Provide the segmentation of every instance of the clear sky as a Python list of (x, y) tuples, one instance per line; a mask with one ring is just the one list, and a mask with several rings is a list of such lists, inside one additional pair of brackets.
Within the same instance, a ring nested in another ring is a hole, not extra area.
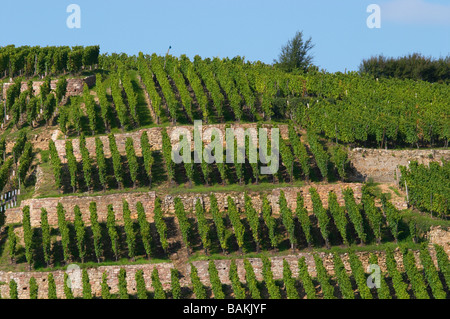
[[(315, 64), (331, 72), (357, 69), (362, 59), (374, 55), (399, 56), (414, 52), (435, 57), (450, 55), (450, 0), (279, 0), (275, 1), (259, 0), (136, 0), (121, 1), (110, 0), (0, 0), (0, 47), (8, 44), (23, 45), (84, 45), (99, 44), (102, 52), (135, 54), (139, 52), (165, 54), (169, 46), (173, 55), (187, 54), (191, 58), (198, 54), (203, 57), (232, 57), (238, 55), (252, 61), (260, 60), (271, 64), (278, 56), (281, 46), (299, 30), (312, 37), (315, 47), (313, 51)], [(67, 6), (72, 3), (81, 6), (81, 29), (69, 29), (65, 23), (69, 15), (66, 11)], [(381, 5), (381, 28), (368, 29), (366, 21), (370, 14), (365, 11), (371, 3)]]

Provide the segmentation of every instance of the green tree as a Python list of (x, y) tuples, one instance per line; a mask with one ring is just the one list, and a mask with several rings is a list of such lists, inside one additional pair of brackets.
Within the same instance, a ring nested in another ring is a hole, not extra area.
[(82, 293), (83, 299), (92, 299), (92, 291), (88, 273), (86, 269), (83, 269), (82, 272)]
[(245, 207), (245, 213), (247, 217), (248, 222), (249, 222), (252, 233), (253, 239), (256, 245), (256, 249), (258, 253), (260, 249), (260, 238), (259, 234), (260, 228), (260, 222), (259, 215), (253, 207), (251, 199), (251, 198), (247, 193), (244, 195)]
[(177, 196), (174, 200), (175, 209), (175, 213), (178, 221), (182, 236), (184, 244), (185, 244), (187, 251), (189, 254), (190, 241), (189, 243), (190, 226), (184, 206), (180, 198)]
[(107, 190), (106, 189), (107, 183), (107, 169), (105, 157), (104, 153), (103, 144), (98, 136), (95, 138), (96, 152), (96, 159), (98, 171), (99, 179), (103, 187), (103, 191)]
[(281, 296), (279, 287), (277, 286), (273, 277), (273, 273), (271, 267), (271, 262), (269, 258), (267, 256), (263, 255), (261, 259), (263, 264), (262, 273), (270, 298), (271, 299), (281, 299)]
[(218, 271), (213, 260), (209, 261), (208, 269), (212, 290), (214, 294), (214, 299), (224, 299), (225, 295), (222, 288), (222, 283), (221, 283)]
[(18, 299), (18, 293), (17, 284), (15, 280), (13, 279), (11, 279), (9, 283), (9, 291), (10, 299)]
[(60, 191), (61, 191), (61, 166), (62, 168), (61, 160), (58, 155), (58, 150), (57, 152), (56, 146), (53, 140), (51, 139), (50, 138), (49, 144), (50, 158), (52, 166), (53, 174), (56, 188)]
[(77, 174), (78, 170), (77, 165), (78, 167), (77, 162), (73, 151), (73, 147), (72, 140), (66, 140), (65, 146), (66, 152), (67, 161), (69, 170), (72, 189), (73, 192), (75, 192), (77, 185)]
[(152, 168), (154, 163), (154, 159), (149, 141), (148, 136), (146, 131), (143, 131), (143, 132), (140, 138), (140, 142), (141, 146), (143, 159), (144, 163), (144, 167), (148, 177), (149, 181), (149, 186), (151, 189), (152, 181)]
[(210, 247), (209, 228), (208, 223), (206, 219), (204, 209), (202, 204), (198, 198), (195, 205), (195, 213), (197, 220), (198, 225), (198, 229), (204, 250), (206, 255), (208, 254), (208, 251)]
[(310, 275), (308, 271), (308, 267), (305, 260), (305, 257), (301, 257), (298, 261), (299, 274), (299, 278), (303, 286), (308, 299), (316, 299), (316, 291)]
[(298, 192), (297, 197), (297, 205), (296, 210), (295, 212), (300, 223), (302, 229), (305, 235), (306, 240), (308, 244), (308, 247), (311, 248), (312, 242), (312, 232), (311, 234), (312, 226), (307, 209), (304, 206), (304, 200), (303, 196), (301, 192)]
[(38, 299), (38, 285), (36, 279), (33, 277), (31, 277), (29, 281), (30, 293), (29, 294), (30, 299)]
[(17, 252), (17, 242), (18, 240), (16, 234), (15, 236), (14, 227), (11, 225), (9, 225), (8, 228), (8, 244), (10, 261), (11, 263), (15, 263), (15, 256)]
[(290, 268), (289, 264), (284, 258), (283, 260), (283, 279), (285, 287), (287, 294), (287, 298), (290, 299), (299, 299), (298, 291), (297, 290), (295, 284), (295, 280), (292, 276), (292, 272)]
[(167, 234), (167, 226), (163, 218), (161, 207), (161, 200), (158, 196), (155, 200), (154, 215), (154, 219), (156, 228), (159, 235), (161, 244), (164, 251), (166, 252), (168, 247)]
[(136, 155), (135, 153), (133, 141), (131, 137), (126, 138), (126, 152), (128, 163), (130, 173), (132, 181), (133, 181), (133, 188), (135, 188), (138, 180), (138, 174), (139, 168)]
[(193, 285), (193, 289), (196, 299), (206, 299), (207, 295), (206, 294), (206, 290), (203, 284), (202, 284), (198, 275), (198, 271), (196, 267), (190, 263), (191, 268), (190, 275), (191, 281)]
[(61, 240), (63, 251), (64, 260), (67, 264), (69, 262), (71, 258), (70, 247), (70, 239), (69, 228), (67, 222), (65, 218), (66, 213), (62, 204), (59, 202), (57, 206), (58, 228), (61, 236)]
[[(71, 280), (69, 276), (65, 271), (64, 273), (64, 294), (67, 300), (68, 299), (74, 299), (74, 296), (71, 287)], [(70, 286), (69, 284), (70, 282)]]
[(291, 245), (291, 248), (294, 252), (296, 243), (295, 230), (295, 226), (292, 212), (287, 205), (287, 203), (284, 192), (280, 191), (279, 201), (280, 211), (280, 216), (281, 214), (283, 224), (287, 231)]
[(30, 208), (28, 205), (23, 208), (22, 213), (22, 224), (24, 236), (25, 250), (25, 255), (30, 271), (33, 263), (33, 230), (31, 226), (30, 215)]
[(102, 299), (111, 299), (110, 287), (109, 287), (107, 282), (108, 278), (108, 276), (107, 271), (104, 271), (102, 275), (101, 289), (101, 293)]
[(229, 196), (227, 197), (228, 209), (228, 215), (230, 219), (239, 248), (239, 252), (242, 254), (243, 253), (244, 245), (244, 237), (245, 229), (240, 218), (240, 214), (233, 199)]
[(245, 258), (244, 261), (245, 276), (246, 280), (252, 299), (261, 299), (260, 291), (258, 286), (258, 282), (255, 275), (253, 267), (249, 260)]
[(89, 151), (86, 146), (86, 140), (84, 134), (81, 134), (80, 140), (79, 141), (79, 145), (82, 158), (82, 166), (84, 178), (88, 190), (92, 190), (93, 188), (92, 168), (91, 159), (89, 155)]
[(310, 193), (313, 206), (313, 211), (316, 216), (318, 220), (321, 233), (323, 238), (324, 238), (327, 249), (329, 249), (329, 232), (328, 227), (329, 223), (329, 219), (328, 215), (326, 211), (323, 207), (322, 202), (320, 198), (320, 196), (315, 188), (311, 187), (309, 190)]
[(119, 188), (123, 188), (123, 170), (122, 165), (121, 156), (118, 150), (116, 142), (114, 135), (111, 132), (108, 136), (111, 154), (112, 156), (113, 165), (114, 173), (116, 179), (119, 186)]
[(301, 71), (305, 71), (312, 65), (313, 57), (309, 52), (314, 48), (311, 37), (305, 41), (303, 34), (303, 31), (297, 31), (294, 37), (287, 42), (282, 48), (277, 61), (275, 61), (277, 66), (284, 71), (291, 72), (299, 70)]
[(56, 286), (53, 275), (54, 274), (50, 273), (48, 275), (48, 299), (57, 299)]
[(232, 287), (234, 294), (234, 298), (237, 299), (245, 299), (245, 290), (240, 281), (237, 270), (237, 266), (235, 261), (233, 258), (231, 261), (229, 273), (229, 278), (231, 282)]
[(213, 218), (217, 234), (223, 253), (225, 253), (225, 252), (227, 248), (227, 239), (225, 233), (225, 227), (223, 218), (222, 213), (219, 209), (217, 199), (213, 193), (210, 196), (210, 212)]
[(171, 283), (172, 295), (172, 299), (181, 299), (181, 288), (179, 280), (179, 274), (177, 269), (173, 268), (171, 268)]
[(270, 241), (272, 248), (276, 248), (278, 243), (278, 242), (277, 238), (275, 234), (276, 228), (276, 221), (272, 214), (272, 208), (267, 198), (267, 194), (263, 194), (262, 203), (262, 212), (263, 218), (267, 227), (268, 228)]

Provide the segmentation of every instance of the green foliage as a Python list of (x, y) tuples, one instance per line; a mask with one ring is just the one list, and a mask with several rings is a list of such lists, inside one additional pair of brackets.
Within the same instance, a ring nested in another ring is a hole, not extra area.
[(9, 291), (10, 299), (18, 299), (18, 295), (17, 284), (15, 280), (13, 279), (11, 279), (9, 283)]
[(114, 174), (118, 184), (119, 184), (119, 188), (123, 188), (123, 170), (122, 165), (121, 156), (118, 150), (116, 142), (114, 135), (111, 132), (108, 136), (109, 143), (111, 155), (112, 155), (112, 160), (113, 164)]
[(89, 281), (89, 277), (88, 273), (86, 269), (82, 269), (82, 293), (83, 299), (92, 299), (92, 292), (91, 285)]
[(49, 225), (48, 218), (48, 214), (45, 208), (41, 208), (41, 223), (42, 241), (42, 245), (44, 260), (45, 261), (47, 265), (49, 265), (51, 256), (51, 229)]
[(375, 205), (374, 199), (367, 190), (367, 186), (365, 184), (362, 188), (362, 201), (364, 208), (365, 213), (369, 221), (371, 227), (377, 240), (377, 244), (381, 242), (381, 229), (383, 217), (379, 209)]
[(76, 236), (76, 240), (79, 258), (80, 258), (82, 263), (84, 262), (84, 259), (86, 255), (86, 231), (85, 226), (83, 220), (81, 211), (78, 205), (75, 205), (74, 210), (74, 216), (75, 214), (74, 223)]
[(48, 299), (57, 299), (56, 288), (56, 286), (53, 275), (54, 274), (50, 273), (48, 275)]
[(314, 254), (314, 259), (317, 273), (317, 277), (319, 281), (322, 291), (324, 300), (325, 299), (335, 299), (334, 292), (334, 288), (330, 283), (330, 277), (327, 272), (327, 271), (324, 266), (322, 260), (318, 255)]
[(143, 131), (140, 138), (140, 141), (142, 152), (144, 163), (144, 167), (150, 182), (149, 184), (151, 188), (152, 180), (152, 168), (154, 163), (154, 159), (149, 141), (148, 136), (146, 131)]
[(111, 246), (116, 259), (117, 260), (118, 260), (119, 248), (119, 236), (117, 230), (115, 215), (112, 204), (109, 204), (107, 208), (108, 212), (107, 213), (107, 224), (108, 234), (111, 242)]
[(90, 90), (85, 82), (83, 89), (83, 99), (86, 109), (87, 114), (89, 121), (89, 125), (92, 135), (95, 135), (96, 127), (96, 117), (95, 102), (94, 97), (90, 94)]
[(190, 244), (189, 239), (190, 230), (190, 226), (184, 206), (180, 198), (176, 197), (174, 200), (175, 210), (175, 214), (177, 218), (180, 228), (183, 240), (184, 243), (188, 250), (189, 251)]
[(290, 242), (291, 244), (291, 249), (295, 249), (296, 241), (295, 232), (294, 234), (295, 229), (295, 226), (292, 212), (287, 205), (287, 203), (284, 192), (280, 190), (279, 203), (280, 209), (280, 213), (284, 227), (285, 227), (288, 233)]
[(220, 280), (218, 271), (213, 260), (209, 261), (208, 269), (210, 280), (212, 290), (214, 294), (214, 299), (224, 299), (225, 295), (222, 288), (222, 284)]
[(102, 77), (100, 73), (96, 74), (96, 89), (101, 111), (101, 116), (104, 122), (105, 128), (108, 130), (110, 127), (110, 121), (111, 123), (110, 114), (110, 104), (107, 97), (106, 92), (106, 88), (104, 83), (102, 83)]
[(250, 293), (252, 299), (261, 299), (260, 291), (258, 287), (258, 282), (255, 275), (254, 270), (252, 265), (248, 259), (244, 259), (245, 278), (246, 278), (247, 285), (249, 289)]
[(138, 299), (148, 299), (146, 286), (143, 274), (143, 271), (140, 269), (135, 272), (136, 290)]
[(136, 207), (138, 217), (139, 229), (141, 237), (142, 242), (148, 258), (149, 257), (150, 257), (152, 251), (151, 244), (151, 239), (152, 241), (151, 235), (150, 224), (147, 219), (146, 216), (142, 202), (137, 202)]
[(167, 251), (168, 246), (167, 237), (167, 226), (163, 218), (161, 207), (161, 200), (158, 196), (155, 200), (154, 215), (154, 219), (157, 231), (159, 235), (161, 244), (164, 251)]
[(93, 181), (92, 170), (91, 159), (89, 155), (89, 151), (86, 146), (86, 140), (84, 134), (81, 134), (81, 136), (79, 142), (80, 150), (82, 158), (82, 165), (85, 183), (88, 188), (89, 189), (93, 188)]
[(308, 132), (307, 137), (311, 152), (313, 153), (316, 163), (320, 171), (322, 177), (326, 180), (327, 180), (328, 176), (328, 155), (321, 144), (320, 143), (318, 138), (316, 134), (312, 132)]
[(245, 208), (244, 210), (252, 232), (253, 239), (256, 245), (257, 249), (257, 251), (259, 251), (260, 243), (260, 238), (259, 234), (260, 230), (260, 221), (259, 216), (257, 212), (253, 207), (251, 199), (251, 197), (246, 193), (244, 197), (245, 203)]
[(110, 291), (110, 289), (107, 282), (108, 278), (107, 272), (105, 270), (102, 275), (101, 289), (101, 293), (102, 299), (111, 299), (112, 297)]
[(35, 300), (33, 299), (38, 299), (38, 285), (36, 279), (33, 277), (31, 277), (29, 281), (29, 291), (30, 291), (29, 295), (30, 299)]
[(171, 268), (171, 285), (172, 295), (172, 299), (181, 299), (181, 288), (179, 280), (179, 274), (177, 269), (173, 268)]
[(436, 251), (436, 256), (440, 272), (443, 276), (447, 287), (450, 287), (450, 262), (448, 258), (448, 256), (442, 246), (435, 244), (434, 247)]
[(274, 280), (272, 271), (271, 267), (271, 263), (270, 259), (266, 256), (263, 255), (261, 259), (263, 264), (262, 273), (270, 298), (271, 299), (281, 299), (280, 289), (279, 288), (276, 284)]
[(207, 253), (210, 247), (211, 243), (209, 236), (209, 227), (205, 214), (203, 206), (199, 199), (197, 199), (195, 206), (195, 213), (197, 220), (198, 225), (198, 229), (204, 250)]
[(129, 169), (132, 181), (133, 181), (133, 186), (135, 189), (138, 179), (138, 174), (139, 168), (136, 155), (135, 153), (133, 141), (131, 137), (127, 137), (125, 145)]
[(240, 215), (235, 203), (233, 199), (229, 196), (227, 197), (228, 209), (228, 215), (230, 219), (232, 225), (239, 249), (242, 253), (244, 246), (243, 248), (244, 242), (244, 235), (245, 229), (240, 218)]
[(334, 270), (336, 275), (338, 286), (342, 295), (343, 299), (355, 299), (355, 296), (353, 291), (351, 282), (343, 263), (339, 255), (335, 253), (333, 256), (334, 266)]
[(407, 291), (407, 286), (403, 280), (401, 273), (399, 272), (397, 268), (397, 264), (395, 260), (393, 252), (391, 249), (387, 249), (386, 252), (386, 264), (389, 275), (392, 279), (392, 281), (395, 292), (397, 299), (410, 299), (410, 297)]
[(120, 268), (118, 276), (119, 295), (119, 298), (122, 299), (129, 299), (129, 297), (127, 287), (126, 275), (126, 271), (124, 268)]
[(220, 244), (221, 247), (224, 252), (228, 248), (227, 246), (227, 242), (225, 234), (225, 227), (222, 214), (219, 210), (217, 199), (213, 193), (210, 196), (210, 212), (213, 218), (217, 234)]
[(245, 299), (245, 290), (240, 281), (237, 270), (237, 266), (235, 261), (233, 258), (231, 261), (229, 272), (229, 277), (234, 294), (234, 298), (237, 299)]
[(66, 263), (70, 261), (71, 257), (70, 248), (70, 239), (69, 228), (67, 222), (65, 218), (66, 213), (60, 201), (57, 205), (58, 226), (61, 237), (61, 244), (62, 242), (64, 260)]
[(346, 172), (349, 161), (347, 152), (343, 146), (336, 146), (331, 149), (331, 161), (333, 162), (337, 169), (340, 178), (343, 180), (346, 178)]
[(343, 192), (345, 202), (345, 206), (349, 217), (354, 226), (359, 238), (360, 238), (363, 243), (366, 242), (366, 234), (364, 230), (363, 219), (358, 207), (358, 206), (355, 201), (353, 191), (351, 188), (346, 188)]
[(96, 158), (98, 173), (99, 178), (100, 182), (102, 185), (104, 190), (106, 189), (107, 181), (107, 170), (106, 161), (104, 153), (103, 144), (98, 136), (95, 138), (96, 152)]
[(77, 185), (77, 174), (78, 172), (77, 163), (76, 159), (74, 155), (73, 148), (72, 140), (66, 140), (65, 145), (66, 154), (67, 160), (70, 176), (71, 184), (73, 192), (75, 192)]
[(128, 256), (133, 260), (136, 254), (136, 235), (134, 229), (134, 224), (131, 218), (131, 211), (130, 211), (128, 202), (124, 199), (123, 200), (123, 212), (124, 228), (126, 236), (126, 241), (128, 249)]
[(90, 216), (90, 222), (93, 235), (94, 252), (97, 259), (97, 262), (100, 262), (100, 259), (103, 255), (103, 248), (101, 230), (100, 223), (99, 225), (98, 218), (96, 202), (91, 202), (89, 206)]
[(196, 299), (206, 299), (207, 295), (206, 294), (206, 290), (203, 284), (202, 284), (198, 275), (198, 271), (196, 267), (190, 263), (191, 268), (190, 275), (191, 281), (193, 285), (193, 291), (195, 295)]
[(9, 255), (10, 259), (13, 263), (15, 262), (15, 258), (17, 251), (17, 245), (18, 239), (16, 235), (15, 236), (14, 227), (11, 225), (9, 225), (8, 228), (8, 241)]
[(174, 164), (172, 160), (172, 147), (171, 142), (166, 130), (164, 128), (161, 130), (162, 140), (162, 152), (170, 184), (174, 178), (175, 172)]
[(357, 255), (353, 252), (349, 252), (349, 260), (353, 276), (356, 282), (359, 292), (360, 295), (362, 299), (372, 299), (372, 295), (368, 286), (367, 285), (367, 281), (363, 267), (361, 262)]
[(417, 269), (414, 254), (411, 250), (406, 250), (403, 254), (403, 264), (414, 294), (417, 299), (429, 299), (429, 296), (427, 292), (427, 288), (422, 273)]
[(155, 113), (156, 118), (155, 120), (158, 125), (159, 123), (159, 119), (161, 116), (161, 98), (157, 90), (156, 91), (155, 83), (153, 79), (153, 75), (146, 60), (144, 59), (142, 54), (140, 52), (138, 59), (138, 64), (139, 72), (141, 76), (143, 83), (151, 101), (151, 105)]
[(273, 249), (277, 246), (278, 242), (277, 238), (275, 234), (276, 228), (276, 221), (274, 217), (272, 215), (272, 208), (267, 198), (267, 194), (263, 194), (262, 203), (262, 213), (264, 221), (268, 229), (270, 242)]
[[(68, 299), (74, 299), (74, 296), (71, 287), (71, 279), (67, 273), (66, 271), (64, 274), (64, 294), (67, 300)], [(70, 282), (70, 287), (69, 285)]]
[(297, 205), (295, 213), (299, 221), (305, 236), (308, 246), (311, 246), (313, 238), (311, 232), (312, 227), (308, 212), (304, 205), (304, 200), (303, 196), (301, 192), (298, 192), (297, 197)]
[(292, 124), (290, 124), (289, 127), (289, 139), (293, 149), (293, 152), (295, 156), (299, 162), (306, 179), (308, 180), (310, 175), (309, 158), (306, 148), (303, 143), (301, 143), (300, 139), (297, 134)]
[(329, 231), (328, 226), (330, 221), (328, 215), (326, 211), (323, 207), (322, 202), (320, 198), (320, 196), (315, 188), (312, 187), (308, 189), (310, 193), (313, 206), (313, 211), (316, 216), (318, 220), (321, 234), (325, 241), (327, 248), (329, 248)]
[(276, 62), (276, 66), (283, 70), (287, 72), (300, 71), (306, 72), (308, 68), (312, 67), (313, 56), (310, 52), (314, 47), (311, 37), (305, 40), (303, 35), (303, 31), (297, 31), (294, 37), (287, 42), (282, 48), (277, 61)]
[(283, 279), (288, 299), (299, 299), (299, 295), (295, 285), (295, 280), (292, 276), (292, 271), (291, 271), (289, 263), (284, 259), (283, 260)]
[(25, 256), (30, 269), (32, 265), (34, 260), (33, 257), (33, 231), (31, 226), (30, 215), (30, 208), (27, 204), (22, 210), (22, 224), (24, 236), (25, 250)]
[(387, 222), (390, 229), (394, 237), (396, 242), (397, 242), (398, 238), (398, 225), (401, 218), (398, 210), (391, 202), (387, 201), (387, 200), (383, 194), (382, 200), (384, 212), (385, 213)]
[(330, 190), (328, 198), (328, 204), (329, 210), (332, 216), (341, 236), (345, 245), (349, 245), (347, 238), (347, 225), (348, 223), (344, 208), (339, 205), (336, 194)]
[(60, 190), (61, 184), (61, 168), (62, 166), (61, 161), (58, 155), (58, 151), (57, 150), (54, 142), (51, 138), (49, 142), (50, 157), (55, 183), (56, 188)]
[(23, 153), (22, 154), (19, 159), (18, 174), (18, 176), (22, 182), (24, 181), (33, 159), (33, 151), (31, 142), (26, 142)]
[(152, 285), (154, 289), (154, 299), (166, 299), (166, 295), (163, 289), (162, 283), (161, 283), (158, 272), (157, 268), (154, 268), (152, 272), (151, 279), (152, 277)]

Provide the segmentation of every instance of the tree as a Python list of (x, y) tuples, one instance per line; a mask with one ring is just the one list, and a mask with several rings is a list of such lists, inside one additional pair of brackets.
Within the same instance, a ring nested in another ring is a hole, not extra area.
[(314, 284), (310, 275), (308, 271), (308, 267), (305, 260), (304, 256), (298, 260), (299, 278), (301, 282), (307, 296), (307, 299), (316, 299), (316, 292)]
[(151, 237), (150, 223), (148, 221), (145, 214), (144, 208), (142, 202), (137, 202), (136, 207), (138, 218), (139, 228), (142, 242), (148, 258), (150, 258), (151, 252), (152, 252), (151, 243), (152, 238)]
[(314, 47), (311, 37), (305, 41), (302, 31), (297, 31), (294, 37), (288, 41), (286, 45), (281, 48), (281, 53), (279, 54), (278, 61), (274, 61), (279, 68), (287, 72), (291, 72), (299, 70), (302, 71), (306, 71), (311, 65), (313, 60), (313, 56), (309, 53)]
[(128, 254), (133, 262), (136, 254), (136, 235), (134, 229), (134, 224), (131, 218), (131, 211), (130, 211), (128, 202), (124, 199), (123, 200), (123, 213), (124, 227), (126, 235), (126, 241), (128, 249)]
[(44, 259), (48, 267), (50, 262), (51, 242), (51, 229), (48, 222), (48, 216), (47, 212), (45, 208), (41, 208), (41, 224), (42, 240), (42, 244)]
[(225, 252), (227, 248), (227, 240), (225, 234), (225, 227), (223, 219), (222, 214), (219, 210), (217, 199), (213, 193), (210, 196), (210, 212), (213, 218), (217, 234), (223, 253), (225, 253)]
[(260, 246), (260, 235), (259, 237), (260, 223), (259, 215), (257, 212), (253, 207), (251, 199), (251, 197), (246, 193), (244, 197), (245, 203), (245, 213), (251, 229), (257, 252), (259, 252)]
[(60, 104), (62, 100), (63, 97), (65, 96), (67, 87), (67, 80), (64, 76), (57, 81), (55, 93), (56, 95), (57, 103)]
[(349, 276), (348, 276), (344, 265), (339, 255), (335, 253), (333, 255), (334, 268), (338, 284), (338, 286), (344, 299), (355, 299), (355, 296), (353, 291), (351, 282)]
[(304, 200), (303, 196), (301, 192), (298, 192), (297, 197), (297, 205), (296, 210), (295, 212), (300, 223), (302, 229), (305, 235), (306, 240), (309, 248), (311, 248), (313, 238), (312, 235), (311, 231), (312, 227), (310, 218), (307, 210), (304, 206)]
[(335, 299), (334, 294), (334, 288), (331, 284), (330, 281), (330, 277), (328, 274), (326, 269), (323, 264), (323, 260), (316, 254), (313, 255), (314, 259), (317, 273), (317, 277), (320, 284), (324, 299)]
[(118, 260), (119, 246), (119, 237), (116, 226), (115, 213), (113, 209), (113, 205), (109, 204), (107, 208), (108, 212), (107, 213), (107, 225), (108, 233), (110, 238), (112, 249), (114, 253), (116, 261)]
[(183, 241), (186, 247), (188, 253), (189, 253), (190, 241), (189, 243), (190, 226), (184, 206), (180, 198), (177, 196), (174, 200), (175, 208), (175, 213), (178, 221), (182, 236)]
[(56, 103), (57, 103), (55, 96), (52, 94), (48, 94), (48, 95), (44, 103), (43, 114), (43, 116), (46, 121), (46, 123), (47, 127), (50, 123), (50, 119), (51, 119), (56, 107)]
[(281, 296), (279, 287), (277, 286), (273, 277), (273, 273), (271, 267), (271, 262), (269, 258), (265, 255), (263, 255), (261, 259), (263, 264), (262, 270), (262, 274), (270, 297), (270, 299), (281, 299)]
[(101, 231), (101, 227), (98, 221), (98, 218), (96, 202), (91, 202), (89, 206), (90, 216), (91, 230), (92, 228), (93, 237), (94, 249), (98, 264), (100, 261), (101, 256), (102, 258), (103, 252), (102, 238)]
[(287, 205), (287, 203), (284, 192), (280, 190), (279, 203), (280, 209), (280, 213), (284, 227), (285, 227), (288, 234), (291, 245), (291, 248), (294, 252), (296, 243), (295, 230), (295, 226), (292, 212)]
[(125, 145), (129, 169), (132, 181), (133, 181), (133, 188), (135, 188), (138, 180), (138, 172), (139, 168), (135, 152), (134, 147), (133, 141), (131, 137), (127, 137)]
[(140, 138), (140, 141), (142, 152), (144, 163), (144, 167), (148, 177), (149, 181), (149, 188), (151, 188), (152, 180), (152, 168), (154, 163), (154, 159), (149, 141), (148, 136), (146, 131), (143, 131), (143, 132)]
[(82, 263), (84, 263), (84, 259), (86, 254), (86, 231), (84, 223), (82, 218), (82, 214), (80, 209), (78, 205), (75, 205), (74, 210), (74, 223), (76, 235), (76, 238), (78, 253)]
[(237, 266), (234, 258), (233, 260), (232, 258), (229, 271), (229, 276), (234, 294), (235, 299), (245, 299), (245, 290), (241, 283), (238, 275)]
[(343, 192), (345, 202), (345, 206), (349, 217), (354, 226), (359, 238), (361, 239), (361, 243), (364, 243), (366, 240), (366, 234), (364, 230), (363, 219), (358, 207), (355, 201), (354, 196), (353, 190), (350, 188), (346, 188)]
[(267, 194), (263, 194), (262, 203), (262, 212), (263, 218), (267, 227), (269, 231), (269, 235), (270, 241), (272, 248), (276, 248), (278, 243), (277, 238), (275, 234), (276, 228), (276, 221), (272, 214), (272, 208), (267, 198)]
[(330, 191), (328, 197), (328, 204), (329, 210), (334, 220), (336, 226), (342, 238), (345, 245), (348, 245), (347, 232), (347, 223), (348, 225), (347, 219), (344, 208), (340, 206), (337, 199), (337, 195), (332, 191)]
[(329, 222), (330, 220), (326, 211), (323, 207), (322, 202), (316, 188), (311, 187), (309, 190), (310, 193), (313, 206), (313, 211), (317, 218), (322, 236), (324, 238), (327, 249), (329, 249), (329, 235), (330, 233), (328, 228)]

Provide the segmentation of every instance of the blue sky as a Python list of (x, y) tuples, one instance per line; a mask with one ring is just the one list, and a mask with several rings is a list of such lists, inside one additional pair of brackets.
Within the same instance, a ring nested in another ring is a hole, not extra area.
[[(357, 69), (362, 59), (375, 55), (398, 56), (416, 52), (435, 57), (446, 56), (450, 54), (450, 0), (444, 0), (282, 0), (273, 1), (259, 0), (168, 0), (162, 1), (140, 0), (117, 1), (113, 0), (44, 0), (38, 1), (2, 0), (0, 24), (0, 47), (8, 44), (23, 45), (83, 45), (100, 44), (102, 53), (111, 52), (134, 54), (139, 52), (165, 54), (171, 44), (171, 54), (178, 56), (184, 53), (192, 58), (197, 54), (203, 57), (222, 57), (245, 56), (247, 60), (271, 63), (278, 56), (281, 46), (299, 30), (312, 37), (315, 47), (313, 51), (315, 64), (331, 72)], [(369, 15), (366, 11), (367, 6), (373, 3), (381, 6), (381, 29), (369, 29), (365, 23)], [(66, 11), (67, 6), (73, 3), (81, 7), (81, 29), (69, 29), (66, 25), (66, 20), (69, 15)]]

